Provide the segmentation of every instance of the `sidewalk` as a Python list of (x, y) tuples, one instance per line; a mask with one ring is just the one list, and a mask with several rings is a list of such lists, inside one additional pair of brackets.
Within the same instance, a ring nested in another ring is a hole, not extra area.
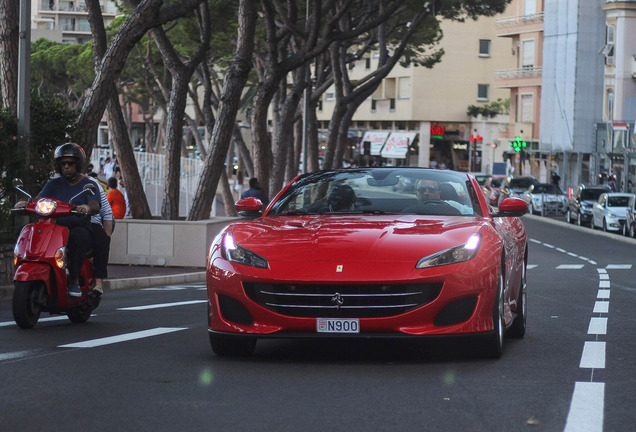
[[(116, 290), (129, 289), (135, 289), (166, 285), (200, 282), (205, 282), (205, 268), (164, 267), (150, 266), (109, 265), (108, 270), (109, 278), (104, 281), (104, 289), (105, 293)], [(0, 288), (0, 301), (10, 301), (13, 294), (13, 285), (2, 285)]]

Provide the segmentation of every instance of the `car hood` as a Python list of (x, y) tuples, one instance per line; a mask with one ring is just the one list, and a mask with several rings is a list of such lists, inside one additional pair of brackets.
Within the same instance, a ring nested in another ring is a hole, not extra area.
[(228, 229), (232, 233), (237, 244), (265, 257), (270, 262), (355, 262), (413, 262), (431, 254), (459, 245), (467, 241), (471, 234), (479, 231), (481, 226), (489, 225), (487, 218), (463, 216), (446, 217), (420, 216), (346, 216), (323, 215), (308, 217), (264, 217), (248, 222), (235, 224)]
[(626, 217), (628, 207), (611, 207), (607, 208), (607, 211), (610, 212), (618, 217), (622, 218)]

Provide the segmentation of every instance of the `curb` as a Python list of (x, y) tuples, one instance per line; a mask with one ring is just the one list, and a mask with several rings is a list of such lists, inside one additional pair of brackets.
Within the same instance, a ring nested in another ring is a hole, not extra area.
[[(194, 272), (168, 275), (152, 276), (130, 278), (110, 279), (104, 280), (104, 292), (128, 289), (136, 289), (147, 288), (164, 285), (169, 285), (189, 283), (205, 282), (206, 271)], [(0, 301), (7, 301), (12, 299), (13, 291), (13, 285), (2, 285), (0, 288)]]
[(128, 289), (132, 289), (147, 288), (156, 286), (187, 283), (205, 282), (206, 271), (201, 272), (194, 272), (169, 275), (152, 276), (133, 278), (111, 279), (104, 280), (104, 291), (110, 291)]

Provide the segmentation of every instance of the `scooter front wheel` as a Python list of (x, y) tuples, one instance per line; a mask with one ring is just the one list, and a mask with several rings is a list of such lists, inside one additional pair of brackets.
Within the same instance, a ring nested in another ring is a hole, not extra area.
[(14, 285), (13, 302), (12, 307), (14, 320), (19, 327), (25, 329), (32, 329), (37, 323), (41, 313), (41, 307), (44, 294), (44, 287), (41, 283), (33, 282), (15, 281)]

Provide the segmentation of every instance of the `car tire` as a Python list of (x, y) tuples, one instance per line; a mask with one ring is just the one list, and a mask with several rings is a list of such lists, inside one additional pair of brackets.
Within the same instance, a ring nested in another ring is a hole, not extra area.
[(633, 222), (631, 225), (630, 223), (629, 233), (629, 237), (634, 238), (636, 237), (636, 233), (634, 229)]
[(628, 232), (627, 225), (625, 222), (622, 226), (622, 235), (624, 236), (628, 236)]
[(246, 356), (251, 354), (254, 352), (256, 344), (256, 338), (250, 337), (236, 337), (209, 333), (210, 344), (213, 351), (216, 355), (223, 356)]
[(603, 220), (602, 227), (603, 231), (606, 232), (607, 232), (607, 225), (605, 217)]
[(565, 214), (566, 220), (566, 222), (569, 224), (571, 224), (575, 221), (572, 218), (570, 210), (568, 209)]
[(527, 310), (527, 280), (526, 275), (527, 265), (524, 259), (520, 285), (520, 289), (517, 301), (516, 316), (511, 326), (505, 335), (515, 338), (523, 338), (526, 332)]
[(504, 270), (502, 266), (499, 274), (497, 290), (494, 303), (493, 314), (493, 331), (488, 336), (487, 342), (485, 345), (485, 353), (489, 358), (498, 359), (501, 357), (503, 350), (503, 342), (505, 330), (504, 317)]
[(577, 216), (576, 223), (578, 226), (582, 226), (583, 225), (580, 213), (578, 213)]
[(532, 201), (530, 201), (528, 205), (528, 213), (531, 215), (535, 214), (534, 213), (534, 209), (532, 203)]

